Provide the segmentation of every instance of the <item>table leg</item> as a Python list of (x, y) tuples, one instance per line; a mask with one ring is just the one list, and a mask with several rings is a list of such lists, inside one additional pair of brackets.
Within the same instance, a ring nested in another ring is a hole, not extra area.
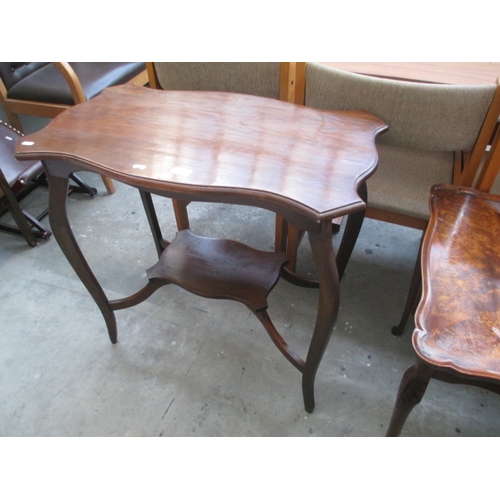
[[(366, 208), (348, 215), (347, 218), (343, 236), (338, 250), (336, 259), (339, 278), (341, 280), (352, 253), (363, 224), (366, 212)], [(366, 183), (362, 183), (358, 190), (358, 194), (365, 203), (367, 202), (367, 188)]]
[(424, 362), (418, 361), (415, 365), (409, 368), (404, 374), (400, 384), (393, 412), (386, 436), (389, 437), (394, 437), (399, 435), (405, 422), (413, 408), (421, 401), (425, 392), (433, 372), (432, 368)]
[(303, 397), (306, 411), (311, 413), (315, 407), (314, 394), (314, 382), (317, 371), (330, 337), (337, 316), (339, 305), (339, 279), (332, 241), (332, 225), (330, 220), (322, 224), (320, 233), (309, 231), (308, 235), (319, 278), (319, 301), (316, 322), (305, 363), (302, 380)]
[(161, 257), (162, 252), (169, 244), (169, 242), (163, 238), (161, 228), (158, 220), (151, 193), (141, 190), (139, 190), (144, 209), (148, 220), (155, 244), (157, 249), (158, 257)]
[(51, 227), (53, 234), (70, 264), (89, 292), (101, 311), (105, 320), (108, 330), (109, 337), (112, 343), (117, 343), (117, 327), (115, 315), (103, 290), (90, 268), (80, 249), (72, 231), (68, 220), (66, 203), (68, 190), (68, 178), (57, 177), (50, 174), (50, 169), (46, 172), (49, 179), (49, 215)]

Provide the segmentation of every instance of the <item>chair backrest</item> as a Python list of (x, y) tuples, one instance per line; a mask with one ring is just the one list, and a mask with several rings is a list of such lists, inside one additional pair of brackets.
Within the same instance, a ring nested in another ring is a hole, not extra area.
[(419, 83), (399, 81), (361, 75), (339, 70), (316, 63), (308, 63), (306, 69), (305, 105), (313, 107), (327, 109), (360, 109), (373, 114), (389, 125), (388, 132), (380, 136), (379, 142), (383, 144), (433, 151), (470, 151), (475, 145), (496, 91), (496, 84), (470, 86)]
[[(265, 62), (156, 62), (149, 65), (150, 81), (159, 88), (166, 90), (200, 90), (209, 91), (232, 92), (262, 96), (294, 102), (295, 78), (295, 63)], [(151, 75), (151, 69), (155, 70), (155, 75)]]
[(0, 78), (3, 82), (7, 91), (18, 82), (39, 69), (51, 63), (47, 62), (31, 62), (27, 63), (23, 62), (0, 62)]

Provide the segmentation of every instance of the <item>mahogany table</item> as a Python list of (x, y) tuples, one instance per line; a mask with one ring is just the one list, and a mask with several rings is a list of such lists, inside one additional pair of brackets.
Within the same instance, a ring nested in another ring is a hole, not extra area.
[[(386, 125), (375, 117), (360, 111), (320, 111), (268, 98), (228, 93), (151, 90), (133, 84), (106, 89), (100, 96), (65, 111), (40, 131), (25, 137), (17, 145), (16, 158), (43, 160), (49, 181), (49, 214), (53, 233), (65, 255), (103, 314), (111, 342), (117, 342), (116, 310), (134, 306), (148, 297), (161, 286), (172, 283), (205, 297), (236, 300), (246, 305), (258, 318), (279, 350), (302, 374), (302, 387), (305, 409), (311, 413), (314, 407), (314, 379), (336, 319), (339, 302), (339, 282), (332, 241), (332, 219), (362, 210), (365, 206), (356, 189), (375, 171), (378, 159), (375, 144), (375, 136), (386, 129)], [(301, 359), (279, 334), (267, 313), (267, 297), (281, 275), (287, 279), (286, 256), (280, 252), (263, 252), (234, 241), (198, 237), (189, 230), (180, 231), (171, 243), (163, 239), (159, 232), (155, 214), (148, 202), (151, 194), (187, 201), (219, 202), (260, 207), (279, 214), (296, 227), (307, 231), (319, 278), (319, 302), (316, 322), (305, 361)], [(160, 257), (158, 263), (146, 272), (150, 281), (141, 291), (123, 299), (109, 300), (89, 266), (73, 235), (66, 212), (67, 179), (73, 171), (89, 170), (140, 189)]]

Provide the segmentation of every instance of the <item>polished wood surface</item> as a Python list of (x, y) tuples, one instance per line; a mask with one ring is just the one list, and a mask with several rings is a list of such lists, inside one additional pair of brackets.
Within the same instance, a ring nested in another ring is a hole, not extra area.
[[(108, 89), (85, 105), (74, 107), (58, 117), (43, 130), (31, 135), (17, 150), (18, 158), (73, 159), (102, 174), (152, 190), (157, 189), (176, 198), (191, 197), (196, 193), (200, 199), (234, 202), (234, 194), (240, 202), (256, 203), (279, 212), (281, 207), (288, 207), (316, 222), (330, 219), (362, 207), (363, 203), (357, 194), (357, 184), (373, 172), (378, 160), (374, 140), (375, 135), (386, 128), (383, 122), (363, 112), (324, 112), (260, 97), (228, 93), (159, 91), (131, 85)], [(116, 103), (122, 101), (127, 109), (117, 110)]]
[(458, 188), (435, 187), (432, 192), (431, 201), (432, 213), (428, 232), (425, 237), (422, 254), (423, 280), (423, 297), (415, 317), (416, 327), (413, 343), (418, 355), (435, 366), (448, 367), (469, 375), (491, 377), (500, 380), (500, 254), (497, 247), (500, 237), (500, 197)]
[(205, 297), (240, 301), (255, 312), (267, 308), (267, 296), (278, 280), (281, 268), (286, 261), (284, 253), (262, 252), (235, 241), (203, 237), (194, 234), (188, 230), (178, 231), (176, 237), (162, 254), (158, 263), (147, 271), (148, 279), (174, 283), (193, 293)]
[[(148, 62), (146, 64), (150, 84), (150, 88), (168, 90), (189, 90), (222, 91), (274, 97), (282, 101), (303, 104), (303, 82), (304, 78), (303, 63), (288, 62), (274, 63), (248, 62), (242, 63), (226, 62), (220, 63), (212, 62), (182, 63)], [(173, 198), (172, 201), (178, 230), (189, 229), (188, 202)], [(277, 248), (286, 250), (286, 234), (282, 233), (286, 226), (282, 216), (276, 215), (276, 221), (275, 240)], [(269, 79), (268, 69), (273, 66), (276, 70), (279, 64), (279, 77), (275, 72), (273, 77)], [(162, 74), (163, 87), (160, 81), (158, 71)], [(168, 75), (171, 71), (173, 80), (169, 82)], [(293, 271), (292, 261), (286, 265)], [(276, 94), (276, 87), (279, 82), (279, 94)], [(206, 77), (200, 79), (201, 73)], [(261, 85), (256, 85), (260, 79)], [(181, 74), (185, 75), (179, 80)]]
[[(332, 240), (332, 219), (339, 215), (354, 215), (366, 206), (356, 190), (376, 168), (377, 154), (374, 143), (376, 135), (386, 129), (385, 124), (371, 115), (358, 111), (336, 112), (315, 110), (273, 99), (232, 93), (162, 91), (128, 85), (109, 89), (94, 99), (64, 112), (41, 131), (24, 138), (17, 146), (17, 159), (44, 159), (50, 187), (49, 213), (52, 230), (66, 257), (101, 310), (112, 342), (118, 341), (115, 311), (141, 303), (161, 286), (174, 283), (202, 296), (237, 300), (247, 305), (259, 320), (276, 346), (289, 362), (302, 373), (302, 392), (306, 411), (312, 412), (315, 405), (314, 384), (316, 373), (332, 332), (339, 306), (339, 281)], [(283, 253), (262, 253), (231, 241), (204, 239), (182, 230), (172, 244), (163, 238), (150, 193), (188, 201), (208, 201), (256, 206), (275, 211), (301, 229), (307, 231), (319, 279), (318, 311), (306, 358), (302, 360), (277, 331), (267, 312), (267, 296), (280, 275), (293, 281), (282, 266), (287, 259)], [(160, 260), (148, 273), (149, 283), (130, 297), (109, 300), (84, 257), (73, 234), (66, 212), (68, 177), (78, 170), (89, 170), (139, 188)]]
[(402, 378), (387, 435), (398, 436), (411, 411), (422, 399), (431, 378), (451, 383), (468, 384), (484, 388), (500, 394), (500, 256), (498, 244), (500, 240), (500, 197), (468, 188), (446, 185), (437, 185), (432, 188), (431, 202), (431, 219), (424, 239), (422, 253), (422, 280), (423, 294), (415, 316), (416, 327), (412, 337), (413, 346), (418, 358), (416, 364), (408, 369)]
[(500, 76), (500, 62), (324, 62), (323, 64), (347, 71), (373, 76), (420, 82), (462, 85), (494, 84)]

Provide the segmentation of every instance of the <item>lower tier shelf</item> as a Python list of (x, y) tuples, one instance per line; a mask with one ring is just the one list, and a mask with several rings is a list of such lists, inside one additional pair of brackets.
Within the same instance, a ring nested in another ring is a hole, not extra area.
[(193, 293), (204, 297), (234, 300), (242, 303), (255, 312), (267, 309), (267, 297), (279, 278), (282, 267), (288, 261), (284, 252), (263, 252), (233, 240), (199, 237), (187, 229), (177, 233), (176, 237), (163, 252), (158, 262), (146, 272), (150, 282), (166, 284), (173, 283)]

